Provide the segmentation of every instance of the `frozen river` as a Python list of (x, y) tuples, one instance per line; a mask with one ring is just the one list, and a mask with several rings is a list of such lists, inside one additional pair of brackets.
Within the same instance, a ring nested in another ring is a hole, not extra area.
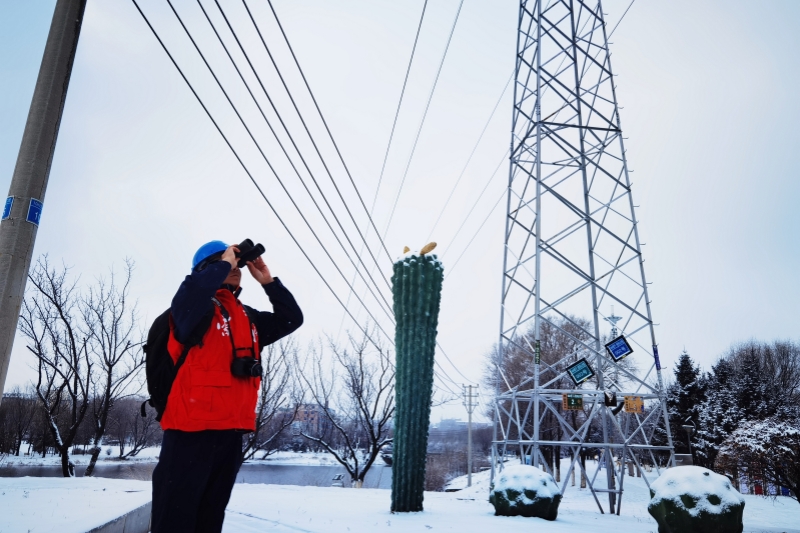
[[(348, 477), (344, 468), (339, 466), (282, 465), (254, 463), (245, 463), (240, 469), (237, 479), (237, 483), (254, 483), (326, 487), (332, 486), (333, 478), (338, 474), (343, 474), (346, 482)], [(103, 462), (95, 466), (95, 476), (116, 479), (150, 480), (156, 463), (116, 463), (110, 464)], [(0, 468), (0, 477), (61, 477), (61, 466), (5, 466)], [(365, 478), (364, 488), (391, 488), (391, 467), (376, 464), (370, 470)], [(84, 467), (76, 466), (76, 476), (83, 476)]]

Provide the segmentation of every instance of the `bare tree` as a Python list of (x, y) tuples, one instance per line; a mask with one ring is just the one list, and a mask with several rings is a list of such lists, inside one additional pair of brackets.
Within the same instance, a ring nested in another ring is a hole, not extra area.
[(134, 457), (143, 449), (153, 443), (155, 435), (159, 433), (160, 427), (155, 420), (154, 412), (148, 412), (146, 417), (140, 416), (140, 409), (143, 398), (137, 397), (130, 397), (118, 399), (112, 402), (107, 419), (106, 436), (116, 443), (119, 451), (118, 459), (125, 459), (129, 457)]
[(300, 435), (327, 450), (348, 471), (353, 487), (361, 487), (367, 473), (384, 447), (392, 443), (390, 432), (395, 408), (394, 404), (395, 368), (389, 352), (380, 345), (365, 338), (359, 340), (349, 337), (350, 348), (341, 348), (330, 339), (327, 346), (333, 355), (331, 366), (327, 368), (323, 361), (323, 350), (321, 346), (311, 349), (306, 364), (298, 365), (296, 373), (300, 382), (304, 385), (322, 418), (322, 423), (301, 426)]
[(29, 275), (31, 283), (23, 306), (19, 328), (28, 340), (28, 349), (36, 356), (38, 373), (36, 393), (44, 409), (50, 435), (62, 459), (62, 473), (66, 476), (74, 475), (74, 468), (69, 459), (69, 449), (77, 442), (84, 443), (86, 427), (81, 427), (87, 413), (91, 413), (91, 459), (85, 475), (92, 475), (108, 423), (108, 413), (116, 400), (137, 390), (136, 378), (145, 360), (140, 349), (142, 334), (137, 328), (136, 306), (130, 302), (128, 293), (134, 264), (127, 260), (123, 284), (118, 284), (113, 269), (109, 280), (101, 278), (82, 295), (75, 280), (69, 280), (68, 268), (52, 268), (46, 255), (39, 259)]
[(37, 410), (37, 400), (31, 387), (24, 392), (15, 386), (10, 392), (3, 395), (3, 401), (0, 405), (0, 426), (2, 426), (2, 435), (0, 435), (0, 451), (19, 456), (22, 443), (28, 436)]
[[(139, 331), (136, 304), (130, 302), (129, 291), (134, 264), (126, 259), (123, 280), (120, 286), (112, 268), (108, 281), (101, 277), (97, 281), (96, 287), (90, 287), (80, 305), (84, 329), (95, 370), (91, 379), (91, 411), (93, 426), (91, 457), (85, 473), (86, 477), (92, 475), (100, 450), (100, 446), (108, 424), (108, 415), (116, 400), (138, 390), (142, 386), (132, 387), (145, 361), (141, 348), (143, 333)], [(124, 453), (124, 444), (120, 454)]]
[[(540, 383), (549, 383), (549, 387), (555, 389), (574, 389), (574, 384), (565, 372), (566, 367), (584, 356), (594, 368), (596, 361), (594, 354), (594, 341), (591, 324), (587, 319), (573, 316), (552, 316), (540, 322)], [(528, 330), (504, 344), (502, 352), (495, 346), (487, 356), (484, 368), (483, 382), (487, 390), (499, 393), (518, 386), (522, 389), (533, 389), (535, 332), (532, 325)], [(631, 377), (636, 375), (635, 361), (631, 358), (627, 358), (618, 363), (619, 368), (611, 364), (608, 358), (602, 357), (599, 362), (600, 368), (593, 369), (604, 373), (606, 388), (621, 390), (631, 382)], [(545, 410), (540, 421), (540, 436), (546, 440), (564, 440), (563, 428), (552, 412)], [(560, 481), (560, 461), (562, 450), (557, 446), (543, 446), (541, 450), (547, 461), (553, 468), (555, 479)], [(584, 423), (588, 416), (587, 407), (582, 411), (572, 411), (562, 414), (574, 429)], [(506, 419), (499, 421), (513, 433), (507, 435), (510, 440), (518, 437), (516, 427)], [(486, 404), (486, 414), (492, 419), (495, 415), (495, 402), (491, 401)], [(588, 442), (600, 436), (593, 426), (588, 433)], [(530, 434), (533, 430), (533, 419), (527, 418), (525, 430)], [(599, 372), (590, 381), (596, 385)], [(510, 401), (503, 407), (510, 412)], [(586, 482), (582, 471), (582, 488)], [(561, 407), (557, 404), (554, 408), (560, 411)]]
[[(92, 363), (89, 351), (89, 339), (81, 329), (81, 319), (76, 282), (67, 280), (68, 270), (65, 266), (58, 270), (51, 267), (46, 255), (39, 259), (29, 274), (28, 296), (23, 303), (19, 326), (23, 334), (28, 340), (27, 348), (36, 356), (38, 376), (35, 388), (37, 396), (43, 406), (48, 428), (61, 459), (62, 473), (64, 477), (74, 476), (74, 466), (69, 459), (69, 450), (87, 411), (91, 389)], [(60, 414), (67, 420), (59, 425)]]
[(261, 356), (261, 362), (264, 372), (261, 381), (255, 426), (255, 431), (250, 433), (245, 437), (243, 455), (243, 460), (251, 459), (256, 453), (263, 452), (262, 459), (277, 451), (277, 443), (286, 430), (293, 424), (301, 400), (295, 397), (295, 390), (291, 372), (292, 362), (297, 360), (297, 346), (292, 338), (285, 338), (278, 342), (268, 346)]

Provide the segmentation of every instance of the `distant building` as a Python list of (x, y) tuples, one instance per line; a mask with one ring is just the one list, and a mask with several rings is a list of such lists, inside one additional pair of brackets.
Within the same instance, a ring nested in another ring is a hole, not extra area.
[[(293, 435), (298, 435), (302, 432), (312, 435), (318, 435), (326, 433), (330, 426), (330, 422), (324, 411), (323, 407), (317, 404), (302, 404), (296, 407), (296, 411), (292, 408), (285, 408), (286, 411), (295, 411), (294, 418), (291, 426)], [(334, 415), (334, 411), (329, 411)]]
[[(436, 424), (432, 424), (429, 430), (428, 445), (428, 453), (439, 453), (449, 446), (462, 446), (466, 448), (468, 430), (468, 426), (467, 422), (457, 419), (442, 419)], [(472, 426), (473, 432), (473, 438), (477, 430), (486, 428), (491, 426), (491, 424), (473, 422)]]

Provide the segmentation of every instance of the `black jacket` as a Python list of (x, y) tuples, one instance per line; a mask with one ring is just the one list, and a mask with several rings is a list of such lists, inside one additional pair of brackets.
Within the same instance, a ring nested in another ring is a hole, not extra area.
[[(213, 313), (212, 297), (221, 286), (231, 269), (231, 265), (225, 261), (219, 261), (211, 264), (200, 272), (193, 272), (184, 279), (172, 301), (171, 312), (175, 327), (174, 334), (177, 342), (185, 343), (193, 331), (207, 314)], [(275, 342), (299, 328), (303, 322), (303, 314), (291, 293), (286, 289), (277, 277), (272, 283), (262, 285), (273, 307), (273, 312), (261, 311), (245, 306), (252, 322), (256, 326), (261, 348)]]

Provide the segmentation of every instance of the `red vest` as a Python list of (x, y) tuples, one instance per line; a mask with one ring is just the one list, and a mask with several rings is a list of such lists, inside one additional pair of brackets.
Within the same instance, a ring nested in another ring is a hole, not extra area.
[[(225, 308), (231, 319), (227, 324), (218, 306), (214, 305), (215, 313), (209, 328), (200, 344), (191, 348), (173, 383), (161, 424), (163, 430), (172, 429), (187, 431), (218, 430), (232, 429), (255, 430), (255, 415), (260, 379), (233, 376), (230, 369), (233, 358), (232, 334), (239, 357), (252, 356), (259, 358), (260, 353), (256, 328), (250, 322), (242, 305), (230, 291), (221, 288), (216, 294), (216, 298)], [(167, 349), (176, 363), (184, 347), (174, 337), (174, 328), (170, 320), (171, 331)]]

